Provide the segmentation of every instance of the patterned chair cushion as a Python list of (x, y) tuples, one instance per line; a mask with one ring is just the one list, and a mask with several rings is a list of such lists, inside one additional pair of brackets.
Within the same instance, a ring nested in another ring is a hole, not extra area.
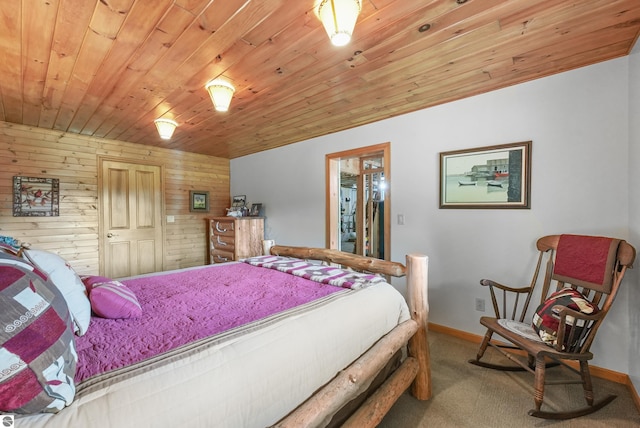
[[(572, 288), (565, 288), (552, 294), (537, 308), (533, 317), (533, 327), (545, 343), (551, 346), (555, 346), (557, 342), (557, 332), (559, 325), (559, 318), (557, 311), (553, 310), (553, 306), (564, 306), (576, 311), (589, 315), (594, 314), (598, 312), (598, 307), (590, 302), (579, 292)], [(568, 344), (566, 342), (571, 331), (571, 327), (567, 327), (565, 334), (565, 348)], [(575, 336), (578, 337), (584, 324), (579, 323), (575, 326), (581, 330), (575, 331)], [(573, 322), (573, 317), (567, 317), (567, 322)]]
[(73, 323), (63, 295), (48, 277), (34, 266), (20, 258), (0, 252), (0, 336), (0, 411), (11, 413), (21, 413), (56, 412), (72, 402), (75, 395), (74, 379), (77, 360), (74, 341)]

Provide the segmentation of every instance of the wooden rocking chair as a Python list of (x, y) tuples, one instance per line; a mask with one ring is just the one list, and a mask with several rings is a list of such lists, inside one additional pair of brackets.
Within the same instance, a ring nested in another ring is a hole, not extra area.
[[(589, 350), (598, 330), (613, 302), (627, 268), (631, 267), (636, 255), (635, 248), (623, 240), (600, 237), (572, 235), (550, 235), (537, 240), (537, 248), (540, 253), (530, 286), (515, 289), (484, 278), (480, 283), (489, 288), (496, 317), (481, 317), (480, 322), (487, 330), (476, 357), (468, 362), (479, 366), (502, 370), (526, 370), (534, 374), (534, 396), (535, 408), (527, 413), (532, 416), (548, 419), (570, 419), (595, 412), (611, 402), (617, 396), (610, 395), (595, 402), (588, 362), (594, 356)], [(542, 411), (545, 384), (582, 383), (587, 406), (576, 410), (560, 411)], [(545, 258), (546, 262), (545, 276), (539, 306), (534, 315), (533, 323), (523, 323)], [(545, 379), (546, 368), (559, 364), (565, 365), (571, 372), (580, 375), (580, 379)], [(480, 361), (489, 345), (518, 365), (504, 366)], [(491, 341), (494, 333), (511, 343), (506, 345)], [(555, 290), (550, 286), (554, 280), (556, 284)]]

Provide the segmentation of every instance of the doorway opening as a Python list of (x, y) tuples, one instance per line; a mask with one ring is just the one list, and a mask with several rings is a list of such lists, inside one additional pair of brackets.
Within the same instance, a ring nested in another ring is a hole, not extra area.
[(388, 260), (390, 256), (390, 194), (389, 190), (390, 176), (390, 143), (386, 143), (326, 155), (327, 183), (327, 247), (351, 253)]

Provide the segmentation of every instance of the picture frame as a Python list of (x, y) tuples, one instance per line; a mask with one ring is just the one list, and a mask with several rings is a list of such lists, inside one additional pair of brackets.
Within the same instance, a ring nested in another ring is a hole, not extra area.
[(440, 208), (477, 209), (530, 209), (531, 173), (531, 141), (524, 141), (515, 143), (444, 152), (440, 152)]
[(53, 178), (27, 177), (25, 176), (13, 176), (13, 217), (42, 217), (59, 216), (59, 179)]
[(231, 207), (234, 209), (238, 209), (244, 207), (246, 204), (246, 195), (237, 195), (232, 197), (232, 203)]
[(260, 212), (262, 208), (262, 203), (253, 203), (249, 212), (249, 216), (255, 217), (260, 215)]
[(209, 191), (190, 191), (190, 212), (209, 212)]

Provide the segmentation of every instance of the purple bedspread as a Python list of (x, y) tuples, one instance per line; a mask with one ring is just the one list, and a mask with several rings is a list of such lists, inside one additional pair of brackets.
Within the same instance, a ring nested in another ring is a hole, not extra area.
[(137, 319), (108, 319), (92, 317), (88, 332), (83, 336), (75, 338), (79, 360), (75, 379), (76, 383), (96, 375), (147, 359), (193, 341), (225, 331), (314, 300), (343, 289), (294, 276), (271, 269), (257, 267), (244, 263), (237, 263), (123, 281), (137, 296), (143, 311), (142, 317)]

